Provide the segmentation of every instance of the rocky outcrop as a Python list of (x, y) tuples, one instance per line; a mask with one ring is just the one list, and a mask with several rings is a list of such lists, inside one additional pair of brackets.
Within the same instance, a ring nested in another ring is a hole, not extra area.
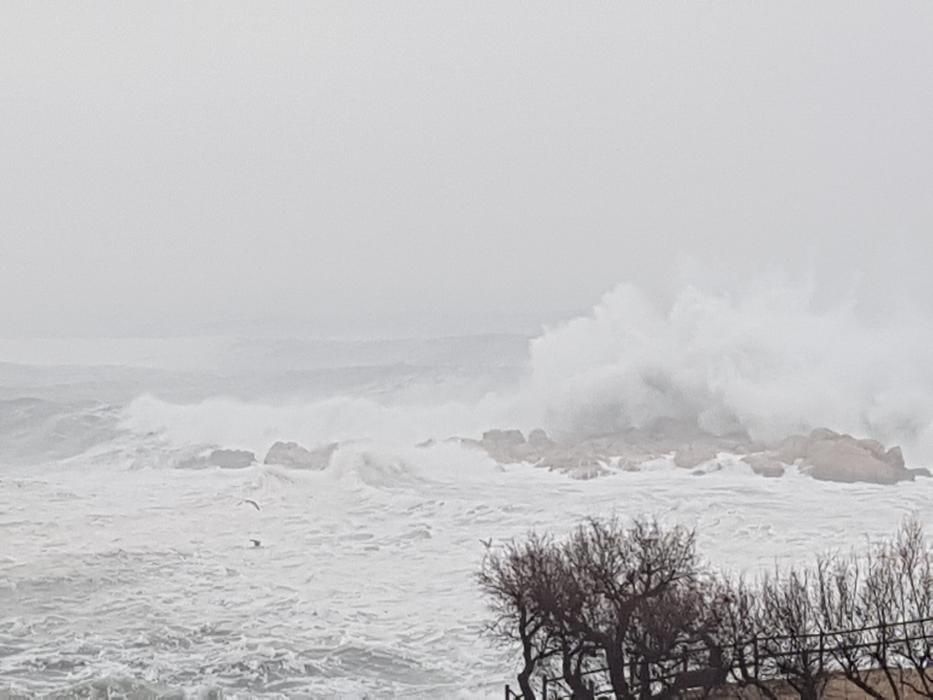
[(454, 438), (463, 447), (481, 449), (500, 465), (523, 463), (533, 464), (537, 467), (560, 472), (577, 479), (589, 479), (609, 473), (608, 462), (599, 451), (584, 443), (572, 446), (561, 445), (550, 438), (544, 430), (536, 429), (529, 433), (527, 440), (520, 430), (492, 430), (485, 432), (479, 441), (462, 438)]
[(313, 450), (308, 449), (294, 442), (275, 442), (269, 450), (264, 460), (265, 464), (276, 465), (318, 471), (326, 469), (329, 465), (332, 456), (340, 444), (335, 442)]
[(587, 479), (617, 471), (638, 471), (643, 463), (673, 454), (673, 464), (699, 476), (722, 469), (717, 457), (720, 453), (738, 454), (754, 473), (767, 478), (782, 477), (790, 465), (796, 465), (801, 472), (819, 480), (888, 484), (912, 480), (918, 476), (929, 474), (926, 470), (907, 469), (899, 447), (887, 448), (875, 439), (860, 439), (823, 428), (817, 429), (806, 435), (795, 435), (769, 446), (755, 442), (743, 435), (715, 436), (678, 425), (660, 425), (592, 437), (570, 443), (552, 440), (543, 430), (535, 429), (526, 438), (520, 430), (490, 430), (483, 434), (482, 439), (450, 438), (462, 446), (482, 450), (500, 465), (526, 463), (567, 474), (574, 478)]
[(860, 439), (823, 428), (813, 431), (807, 436), (792, 436), (782, 441), (773, 452), (774, 456), (786, 463), (797, 463), (802, 471), (816, 479), (843, 483), (864, 482), (887, 484), (913, 480), (917, 474), (906, 467), (900, 447), (885, 448), (879, 441), (871, 439)]
[(245, 450), (217, 449), (211, 452), (207, 459), (207, 465), (212, 466), (229, 469), (240, 469), (249, 467), (256, 462), (255, 454)]

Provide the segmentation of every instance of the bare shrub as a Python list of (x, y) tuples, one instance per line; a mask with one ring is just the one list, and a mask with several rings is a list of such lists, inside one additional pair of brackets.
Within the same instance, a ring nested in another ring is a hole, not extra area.
[(933, 636), (930, 629), (933, 600), (933, 552), (917, 519), (907, 519), (894, 536), (857, 553), (821, 555), (813, 566), (778, 569), (754, 582), (710, 574), (697, 558), (694, 532), (681, 527), (664, 528), (656, 520), (638, 519), (627, 526), (618, 520), (588, 519), (561, 541), (532, 534), (527, 540), (487, 554), (478, 580), (496, 616), (489, 630), (500, 642), (518, 643), (523, 655), (519, 681), (525, 699), (533, 700), (532, 675), (561, 680), (573, 700), (594, 700), (594, 686), (609, 686), (615, 700), (659, 700), (681, 696), (704, 697), (731, 681), (733, 689), (754, 688), (756, 696), (777, 700), (788, 686), (804, 700), (821, 699), (832, 675), (840, 674), (870, 697), (900, 699), (905, 689), (933, 699)]
[[(925, 697), (933, 697), (933, 633), (931, 621), (933, 614), (933, 547), (927, 540), (922, 526), (916, 518), (907, 518), (893, 537), (870, 548), (867, 560), (867, 575), (861, 599), (865, 608), (877, 623), (883, 626), (882, 637), (887, 656), (893, 665), (909, 668), (913, 673), (895, 679), (892, 669), (884, 667), (890, 686), (900, 680), (914, 692)], [(875, 658), (881, 667), (880, 654)]]

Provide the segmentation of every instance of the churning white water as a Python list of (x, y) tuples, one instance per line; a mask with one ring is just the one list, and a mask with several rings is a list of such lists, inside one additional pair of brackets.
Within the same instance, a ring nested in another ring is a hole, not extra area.
[[(329, 345), (295, 340), (210, 342), (212, 362), (194, 367), (170, 360), (126, 360), (110, 345), (107, 367), (70, 366), (46, 345), (40, 369), (18, 348), (17, 365), (0, 366), (0, 693), (82, 695), (284, 697), (497, 697), (513, 673), (509, 651), (493, 646), (482, 634), (485, 612), (472, 579), (484, 552), (480, 538), (501, 541), (535, 528), (564, 532), (588, 514), (648, 514), (698, 527), (701, 550), (714, 564), (750, 570), (889, 533), (907, 512), (933, 523), (933, 479), (887, 486), (821, 483), (792, 471), (779, 480), (756, 477), (734, 457), (721, 455), (722, 470), (697, 477), (661, 458), (637, 471), (581, 482), (528, 465), (499, 466), (485, 455), (451, 444), (415, 447), (422, 439), (477, 434), (491, 427), (546, 428), (565, 437), (621, 429), (664, 417), (694, 422), (712, 433), (740, 429), (764, 439), (820, 425), (901, 444), (912, 467), (933, 456), (933, 370), (921, 360), (933, 333), (915, 318), (867, 326), (847, 307), (816, 314), (795, 294), (771, 293), (738, 301), (689, 290), (669, 309), (657, 309), (627, 287), (605, 298), (593, 313), (532, 341), (503, 337)], [(260, 458), (276, 440), (293, 440), (310, 447), (340, 441), (327, 469), (313, 471), (258, 464), (241, 469), (189, 468), (192, 456), (215, 447), (251, 450)]]

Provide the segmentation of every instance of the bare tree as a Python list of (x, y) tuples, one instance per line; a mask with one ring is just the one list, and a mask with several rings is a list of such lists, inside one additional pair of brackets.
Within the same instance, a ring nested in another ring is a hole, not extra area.
[(630, 664), (634, 661), (639, 671), (640, 694), (647, 695), (645, 688), (651, 688), (651, 697), (664, 698), (673, 697), (690, 689), (695, 697), (703, 697), (725, 682), (728, 673), (721, 645), (715, 634), (719, 624), (716, 595), (717, 591), (711, 580), (699, 579), (675, 583), (658, 596), (647, 599), (635, 611), (628, 637)]
[(753, 687), (768, 700), (779, 700), (769, 680), (763, 677), (761, 671), (761, 651), (758, 640), (762, 633), (761, 595), (759, 590), (749, 585), (742, 577), (733, 579), (723, 578), (718, 582), (719, 592), (717, 599), (719, 603), (716, 635), (726, 654), (724, 664), (729, 670), (730, 676), (739, 688)]
[(920, 696), (933, 698), (933, 639), (930, 634), (933, 599), (933, 552), (917, 519), (906, 520), (896, 535), (857, 554), (828, 554), (817, 559), (815, 567), (780, 569), (750, 585), (743, 580), (711, 576), (697, 560), (694, 532), (678, 527), (664, 528), (655, 520), (638, 519), (626, 526), (621, 521), (589, 519), (562, 541), (532, 534), (525, 542), (488, 552), (478, 578), (495, 618), (488, 629), (499, 641), (521, 645), (522, 665), (518, 677), (524, 699), (535, 700), (531, 679), (537, 673), (561, 682), (574, 700), (594, 700), (594, 680), (610, 686), (615, 700), (665, 700), (685, 694), (703, 698), (732, 678), (736, 689), (755, 687), (758, 696), (777, 700), (785, 683), (804, 700), (819, 700), (836, 670), (871, 698), (901, 700), (905, 687)]
[(547, 664), (554, 677), (561, 677), (569, 689), (574, 700), (591, 700), (593, 694), (584, 677), (598, 654), (598, 649), (581, 631), (580, 620), (590, 592), (582, 585), (566, 556), (566, 547), (554, 547), (546, 575), (540, 576), (532, 583), (530, 591), (535, 607), (541, 612), (549, 633), (556, 642), (558, 655)]
[(638, 519), (628, 528), (616, 519), (603, 521), (590, 519), (574, 531), (564, 546), (564, 556), (572, 575), (576, 606), (566, 624), (578, 633), (580, 638), (595, 647), (604, 658), (609, 682), (617, 700), (646, 696), (644, 686), (637, 693), (627, 669), (631, 664), (632, 636), (639, 612), (652, 601), (670, 593), (673, 587), (698, 580), (698, 571), (694, 532), (678, 527), (664, 529), (657, 521)]
[(785, 572), (777, 572), (762, 579), (760, 589), (761, 603), (759, 611), (759, 623), (762, 630), (767, 630), (771, 636), (760, 638), (763, 655), (775, 669), (800, 696), (802, 700), (820, 700), (827, 684), (825, 643), (816, 606), (813, 600), (813, 587), (810, 572), (805, 569), (790, 568)]
[[(866, 611), (863, 601), (865, 590), (863, 564), (856, 555), (827, 554), (818, 558), (816, 566), (818, 614), (822, 628), (832, 631), (825, 635), (826, 651), (848, 680), (872, 698), (900, 700), (900, 690), (891, 673), (892, 659), (885, 635), (879, 634), (871, 613)], [(880, 669), (888, 680), (887, 696), (871, 681)], [(868, 557), (870, 571), (872, 559)]]
[(893, 608), (892, 650), (913, 673), (902, 678), (904, 684), (923, 697), (933, 697), (933, 632), (930, 627), (933, 614), (933, 547), (927, 540), (921, 523), (915, 516), (904, 521), (892, 540), (881, 545), (875, 559), (883, 563), (886, 574), (879, 575), (886, 580), (883, 588), (888, 604)]
[(480, 589), (486, 595), (488, 606), (494, 617), (486, 631), (499, 642), (509, 645), (519, 642), (522, 656), (522, 666), (517, 678), (523, 697), (529, 700), (536, 700), (530, 679), (544, 662), (561, 651), (560, 641), (547, 624), (547, 618), (536, 603), (535, 594), (539, 582), (554, 575), (556, 547), (549, 538), (532, 533), (523, 543), (510, 543), (500, 551), (495, 550), (487, 551), (477, 577)]

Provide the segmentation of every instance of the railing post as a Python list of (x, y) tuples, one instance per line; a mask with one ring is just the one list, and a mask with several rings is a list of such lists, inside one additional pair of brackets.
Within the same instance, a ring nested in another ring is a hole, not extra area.
[(633, 688), (637, 687), (638, 676), (635, 656), (632, 650), (630, 649), (626, 651), (628, 659), (629, 673), (629, 683)]
[(511, 700), (511, 695), (510, 686), (506, 683), (504, 694), (505, 700)]
[(542, 700), (547, 700), (548, 696), (547, 693), (548, 683), (548, 679), (545, 674), (542, 679)]
[(822, 629), (820, 629), (819, 636), (819, 651), (818, 668), (821, 673), (825, 667), (825, 642), (824, 633)]
[(758, 638), (757, 634), (752, 638), (753, 650), (753, 656), (754, 678), (757, 680), (760, 674), (759, 665), (759, 651)]

